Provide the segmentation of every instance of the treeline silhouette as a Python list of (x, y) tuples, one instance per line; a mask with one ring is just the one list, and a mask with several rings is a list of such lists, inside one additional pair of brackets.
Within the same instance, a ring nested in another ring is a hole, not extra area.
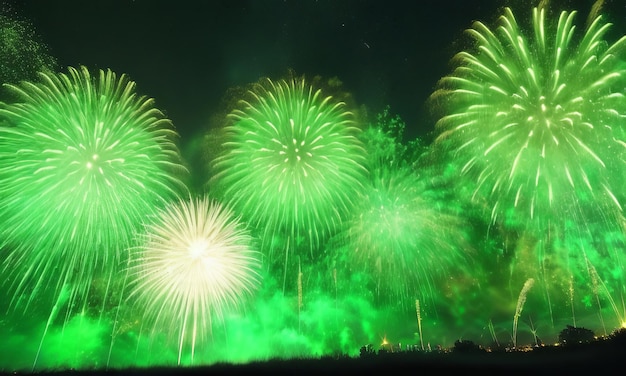
[[(415, 347), (402, 351), (390, 351), (382, 348), (375, 351), (368, 345), (362, 347), (358, 358), (345, 355), (328, 355), (318, 358), (272, 359), (265, 361), (255, 361), (244, 364), (219, 363), (208, 366), (190, 367), (165, 367), (75, 371), (71, 370), (36, 372), (37, 376), (59, 376), (63, 375), (84, 376), (99, 376), (208, 375), (260, 375), (268, 373), (275, 375), (319, 375), (323, 376), (338, 375), (378, 374), (391, 375), (422, 375), (432, 372), (446, 371), (463, 373), (474, 372), (506, 372), (510, 374), (526, 373), (535, 375), (540, 374), (560, 374), (566, 372), (591, 372), (614, 371), (624, 368), (626, 357), (626, 328), (619, 329), (607, 336), (596, 338), (591, 330), (569, 326), (559, 333), (559, 341), (557, 345), (539, 345), (514, 348), (503, 346), (485, 348), (469, 340), (457, 340), (452, 348), (425, 351)], [(12, 372), (4, 374), (14, 376), (26, 373)]]

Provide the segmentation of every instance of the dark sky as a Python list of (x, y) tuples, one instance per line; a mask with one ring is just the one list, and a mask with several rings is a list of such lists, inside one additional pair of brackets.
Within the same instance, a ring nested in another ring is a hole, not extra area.
[[(387, 104), (407, 122), (407, 133), (425, 136), (433, 130), (433, 119), (427, 118), (424, 103), (439, 78), (450, 71), (449, 60), (464, 45), (458, 45), (463, 31), (476, 19), (491, 23), (501, 14), (501, 7), (507, 4), (524, 4), (524, 10), (536, 1), (454, 0), (373, 1), (369, 0), (232, 0), (213, 1), (191, 0), (29, 0), (16, 3), (13, 7), (19, 16), (29, 20), (62, 67), (84, 65), (90, 68), (110, 68), (118, 73), (126, 73), (137, 83), (139, 93), (155, 98), (157, 106), (171, 118), (184, 139), (203, 133), (228, 88), (257, 81), (260, 77), (281, 78), (289, 68), (307, 76), (338, 77), (358, 102), (376, 110)], [(578, 22), (583, 23), (592, 0), (580, 0)], [(564, 4), (571, 8), (573, 1), (559, 1)]]

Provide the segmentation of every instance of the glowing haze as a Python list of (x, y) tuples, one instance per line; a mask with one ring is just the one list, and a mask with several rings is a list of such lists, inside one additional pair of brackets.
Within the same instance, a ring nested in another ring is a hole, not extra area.
[[(587, 24), (576, 23), (577, 12), (541, 7), (522, 17), (507, 7), (492, 26), (477, 20), (464, 34), (469, 43), (451, 59), (451, 71), (441, 79), (427, 105), (436, 113), (432, 145), (405, 135), (406, 124), (391, 110), (360, 107), (336, 77), (296, 76), (268, 77), (225, 93), (225, 111), (214, 114), (211, 130), (192, 144), (202, 149), (202, 166), (185, 161), (178, 150), (178, 131), (151, 98), (141, 96), (128, 75), (80, 66), (58, 73), (41, 48), (18, 51), (27, 29), (16, 23), (0, 29), (0, 46), (15, 46), (15, 56), (39, 55), (43, 66), (35, 79), (24, 71), (20, 83), (5, 84), (0, 109), (0, 251), (6, 319), (0, 320), (0, 368), (10, 370), (81, 369), (195, 365), (283, 358), (358, 355), (361, 346), (396, 348), (416, 345), (425, 350), (466, 338), (487, 346), (550, 343), (566, 325), (589, 328), (601, 336), (624, 324), (626, 313), (626, 221), (623, 216), (626, 137), (625, 126), (626, 38), (610, 38), (610, 26), (595, 6)], [(189, 182), (202, 180), (202, 187), (190, 188)], [(11, 68), (11, 81), (21, 71)], [(203, 168), (209, 176), (197, 177)]]

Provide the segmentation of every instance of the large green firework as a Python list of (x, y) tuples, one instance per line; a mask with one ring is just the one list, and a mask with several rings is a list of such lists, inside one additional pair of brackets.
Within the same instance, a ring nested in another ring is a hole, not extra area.
[(557, 13), (558, 19), (549, 20), (545, 8), (533, 8), (530, 32), (526, 33), (519, 27), (511, 9), (506, 8), (494, 30), (477, 21), (467, 32), (474, 44), (474, 49), (456, 54), (454, 71), (441, 80), (432, 100), (444, 112), (437, 124), (436, 148), (450, 158), (444, 159), (461, 173), (457, 192), (469, 192), (472, 202), (485, 211), (490, 221), (501, 226), (513, 255), (508, 273), (513, 285), (521, 285), (529, 278), (535, 278), (539, 287), (535, 294), (542, 295), (552, 321), (580, 304), (575, 297), (584, 294), (598, 300), (598, 311), (601, 299), (621, 300), (624, 294), (624, 249), (613, 250), (612, 243), (601, 240), (618, 233), (623, 240), (623, 199), (624, 153), (626, 146), (623, 120), (626, 113), (626, 100), (623, 90), (626, 83), (626, 36), (611, 44), (605, 40), (611, 25), (597, 15), (580, 34), (574, 26), (575, 11)]
[(218, 173), (211, 182), (218, 186), (220, 194), (253, 225), (262, 229), (265, 238), (277, 233), (289, 236), (290, 241), (304, 244), (311, 250), (319, 245), (324, 238), (335, 231), (348, 210), (352, 207), (356, 192), (361, 186), (366, 172), (364, 166), (364, 150), (357, 136), (359, 131), (354, 122), (354, 116), (346, 107), (345, 103), (325, 94), (302, 78), (291, 78), (277, 81), (266, 79), (254, 86), (248, 93), (248, 98), (240, 101), (238, 107), (229, 114), (230, 123), (226, 128), (225, 151), (214, 161)]
[(604, 208), (605, 212), (622, 209), (621, 183), (613, 179), (624, 174), (623, 155), (626, 144), (622, 127), (626, 104), (623, 88), (626, 83), (626, 65), (622, 62), (626, 48), (626, 37), (610, 45), (603, 39), (611, 26), (598, 15), (582, 33), (577, 33), (573, 23), (576, 12), (561, 12), (556, 22), (546, 21), (546, 9), (533, 8), (531, 33), (525, 33), (519, 27), (511, 9), (505, 8), (494, 31), (479, 21), (467, 32), (474, 42), (473, 50), (460, 52), (453, 60), (456, 67), (452, 73), (441, 80), (433, 98), (434, 103), (442, 106), (444, 116), (437, 122), (438, 144), (449, 151), (463, 174), (474, 186), (472, 197), (476, 202), (484, 203), (493, 221), (528, 224), (535, 223), (543, 231), (547, 222), (566, 213), (568, 217), (580, 216), (580, 208), (591, 205)]
[(196, 343), (206, 341), (210, 336), (213, 318), (221, 319), (228, 310), (238, 309), (246, 298), (256, 290), (260, 281), (258, 271), (261, 261), (253, 247), (253, 240), (249, 232), (230, 209), (205, 197), (171, 203), (159, 213), (140, 236), (137, 260), (133, 262), (130, 270), (132, 289), (130, 297), (141, 307), (146, 321), (152, 324), (151, 336), (162, 331), (167, 335), (175, 334), (179, 348), (178, 364), (186, 344), (190, 346), (192, 362)]
[(20, 99), (12, 104), (0, 104), (0, 119), (7, 125), (0, 128), (0, 203), (2, 244), (11, 251), (1, 267), (21, 302), (31, 302), (44, 288), (71, 291), (70, 307), (76, 298), (86, 298), (95, 280), (102, 281), (102, 294), (121, 264), (122, 259), (144, 217), (168, 200), (187, 190), (179, 177), (186, 171), (181, 164), (176, 143), (177, 135), (171, 123), (154, 105), (154, 100), (137, 95), (134, 82), (109, 70), (100, 72), (93, 77), (85, 66), (78, 69), (70, 68), (68, 74), (40, 74), (41, 82), (29, 82), (7, 87)]

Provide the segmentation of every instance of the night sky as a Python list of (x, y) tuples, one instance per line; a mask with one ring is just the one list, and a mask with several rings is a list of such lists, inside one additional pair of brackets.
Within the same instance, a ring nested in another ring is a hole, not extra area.
[(62, 67), (84, 65), (90, 68), (110, 68), (119, 73), (126, 73), (138, 83), (138, 92), (156, 98), (157, 106), (171, 118), (184, 139), (205, 131), (210, 117), (228, 88), (257, 81), (260, 77), (281, 78), (290, 69), (307, 76), (338, 77), (358, 102), (376, 110), (387, 104), (406, 121), (416, 134), (424, 135), (432, 130), (432, 121), (424, 118), (424, 103), (438, 78), (448, 71), (447, 62), (454, 53), (454, 41), (476, 18), (493, 18), (499, 6), (495, 1), (417, 1), (255, 0), (198, 1), (194, 0), (122, 0), (100, 1), (69, 0), (30, 0), (13, 5), (16, 14), (29, 21)]
[[(424, 105), (438, 79), (451, 71), (449, 61), (456, 52), (468, 47), (462, 32), (477, 19), (492, 25), (505, 5), (512, 5), (517, 14), (525, 14), (528, 1), (460, 0), (383, 1), (363, 0), (235, 0), (213, 1), (181, 0), (120, 0), (98, 1), (70, 0), (1, 2), (20, 18), (28, 20), (63, 68), (83, 64), (91, 69), (110, 68), (119, 74), (126, 73), (137, 83), (139, 93), (156, 99), (156, 105), (172, 119), (184, 143), (205, 132), (209, 126), (209, 119), (220, 107), (220, 101), (229, 88), (255, 82), (261, 77), (282, 78), (289, 69), (309, 77), (320, 75), (325, 78), (338, 77), (357, 102), (375, 113), (387, 105), (407, 123), (407, 136), (431, 140), (435, 122)], [(577, 24), (582, 24), (594, 0), (551, 1), (579, 11)], [(615, 13), (625, 8), (618, 1), (606, 1), (604, 11), (615, 18), (624, 18)], [(616, 22), (615, 32), (621, 32), (626, 26), (625, 22)], [(527, 20), (520, 18), (519, 23), (523, 26)]]

